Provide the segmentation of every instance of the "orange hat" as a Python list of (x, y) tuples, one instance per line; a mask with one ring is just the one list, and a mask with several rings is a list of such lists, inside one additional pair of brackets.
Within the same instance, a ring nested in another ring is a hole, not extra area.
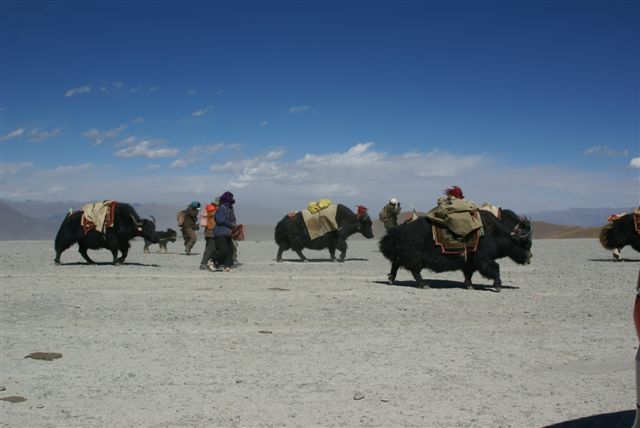
[(206, 207), (206, 211), (209, 213), (214, 211), (216, 210), (216, 206), (212, 204), (208, 204)]

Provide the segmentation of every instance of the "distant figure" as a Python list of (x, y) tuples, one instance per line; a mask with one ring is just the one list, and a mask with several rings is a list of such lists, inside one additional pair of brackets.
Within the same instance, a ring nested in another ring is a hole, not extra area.
[(220, 196), (220, 204), (214, 216), (215, 222), (214, 230), (215, 250), (214, 263), (225, 272), (232, 272), (231, 268), (233, 264), (234, 249), (231, 236), (232, 230), (236, 225), (236, 220), (233, 206), (235, 203), (234, 196), (231, 192), (227, 191)]
[(400, 202), (395, 198), (391, 198), (387, 204), (383, 207), (379, 214), (379, 219), (383, 224), (386, 230), (388, 230), (398, 225), (397, 220), (400, 214), (401, 210)]
[(215, 267), (212, 260), (214, 256), (215, 252), (214, 225), (215, 227), (215, 214), (218, 208), (218, 204), (212, 202), (205, 207), (206, 215), (206, 223), (204, 227), (205, 244), (205, 248), (201, 262), (200, 267), (201, 270), (206, 269), (210, 271), (215, 271)]
[(190, 255), (191, 251), (197, 240), (195, 232), (199, 227), (198, 217), (199, 213), (199, 209), (201, 206), (200, 202), (196, 201), (192, 201), (184, 211), (184, 219), (181, 228), (182, 234), (184, 241), (186, 255)]

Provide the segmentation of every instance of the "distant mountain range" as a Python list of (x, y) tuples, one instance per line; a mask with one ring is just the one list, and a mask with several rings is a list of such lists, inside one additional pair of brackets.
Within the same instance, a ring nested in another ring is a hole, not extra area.
[[(70, 201), (56, 202), (26, 201), (8, 201), (0, 200), (0, 240), (44, 240), (53, 239), (61, 223), (69, 209), (77, 210), (87, 203)], [(568, 210), (538, 212), (526, 214), (533, 220), (534, 239), (591, 238), (597, 237), (608, 216), (613, 213), (630, 212), (633, 208), (604, 208), (582, 209), (573, 208)], [(248, 239), (253, 240), (273, 239), (273, 227), (286, 214), (252, 205), (237, 204), (236, 209), (237, 220), (248, 227)], [(176, 212), (184, 207), (167, 204), (151, 203), (131, 203), (137, 213), (143, 218), (155, 217), (158, 229), (164, 230), (169, 227), (176, 229)], [(383, 227), (377, 219), (377, 213), (371, 212), (374, 223), (375, 236), (383, 236)], [(408, 213), (403, 213), (400, 218), (405, 218)]]

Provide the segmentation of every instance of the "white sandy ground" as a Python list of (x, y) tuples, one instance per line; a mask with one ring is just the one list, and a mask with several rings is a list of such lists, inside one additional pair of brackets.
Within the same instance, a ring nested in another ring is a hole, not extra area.
[[(626, 424), (635, 406), (634, 357), (638, 343), (633, 326), (632, 312), (640, 255), (628, 248), (622, 254), (633, 260), (616, 264), (596, 240), (535, 240), (533, 264), (524, 267), (502, 259), (503, 292), (463, 289), (461, 272), (438, 274), (422, 271), (432, 281), (433, 289), (416, 289), (408, 271), (399, 272), (400, 287), (385, 285), (389, 264), (378, 251), (375, 240), (351, 241), (346, 263), (328, 263), (328, 252), (306, 250), (310, 263), (298, 263), (293, 252), (285, 252), (286, 262), (275, 263), (275, 243), (245, 241), (240, 244), (241, 267), (232, 273), (211, 273), (197, 269), (201, 256), (178, 255), (181, 244), (169, 244), (173, 254), (142, 254), (142, 243), (135, 240), (125, 266), (84, 265), (75, 246), (62, 254), (63, 267), (53, 265), (53, 242), (1, 242), (0, 247), (0, 370), (0, 397), (21, 396), (27, 400), (16, 404), (0, 400), (0, 425), (8, 427), (91, 427), (312, 426), (537, 427), (610, 413), (626, 412)], [(34, 351), (63, 353), (61, 360), (45, 361), (23, 358)], [(109, 251), (90, 252), (96, 261), (110, 261)], [(488, 287), (491, 282), (479, 276), (474, 281)], [(201, 239), (195, 249), (201, 254), (204, 245)]]

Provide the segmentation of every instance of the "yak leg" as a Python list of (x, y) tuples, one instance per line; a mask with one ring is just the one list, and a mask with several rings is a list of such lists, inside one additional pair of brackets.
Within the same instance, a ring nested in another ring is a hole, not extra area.
[(421, 269), (415, 269), (417, 270), (412, 270), (411, 272), (419, 288), (430, 288), (426, 281), (422, 278), (421, 273), (420, 274)]
[(467, 289), (472, 290), (470, 289), (474, 289), (471, 278), (475, 270), (472, 266), (466, 266), (461, 270), (463, 270), (464, 278), (465, 278), (464, 282)]
[(299, 257), (301, 261), (306, 262), (308, 261), (306, 257), (304, 256), (302, 252), (302, 248), (301, 248), (295, 247), (297, 248), (292, 248), (297, 254)]
[(394, 285), (398, 270), (400, 267), (400, 265), (396, 263), (392, 263), (391, 270), (389, 274), (388, 275), (388, 284), (390, 285)]
[(613, 252), (614, 260), (617, 261), (621, 261), (622, 258), (621, 257), (620, 249), (618, 248), (614, 248)]
[(282, 256), (283, 252), (287, 249), (284, 247), (280, 246), (278, 249), (276, 260), (278, 262), (282, 262)]
[(499, 264), (492, 260), (486, 260), (478, 266), (478, 271), (484, 276), (494, 281), (493, 285), (498, 293), (501, 291), (501, 286), (500, 269)]
[(88, 256), (87, 251), (87, 247), (83, 246), (84, 245), (79, 244), (79, 252), (88, 264), (95, 264), (95, 262)]
[[(330, 254), (330, 259), (332, 262), (336, 260), (335, 254), (336, 250), (336, 246), (332, 243), (331, 242), (328, 246), (328, 250)], [(340, 261), (342, 261), (341, 259)]]
[(128, 243), (123, 244), (119, 249), (122, 254), (121, 258), (117, 258), (117, 251), (119, 250), (112, 251), (114, 258), (114, 262), (112, 263), (117, 264), (124, 263), (125, 260), (128, 254), (129, 247)]
[(347, 244), (346, 241), (342, 240), (344, 241), (339, 241), (336, 246), (339, 251), (340, 251), (340, 255), (338, 261), (340, 262), (344, 262), (346, 255), (347, 248)]

